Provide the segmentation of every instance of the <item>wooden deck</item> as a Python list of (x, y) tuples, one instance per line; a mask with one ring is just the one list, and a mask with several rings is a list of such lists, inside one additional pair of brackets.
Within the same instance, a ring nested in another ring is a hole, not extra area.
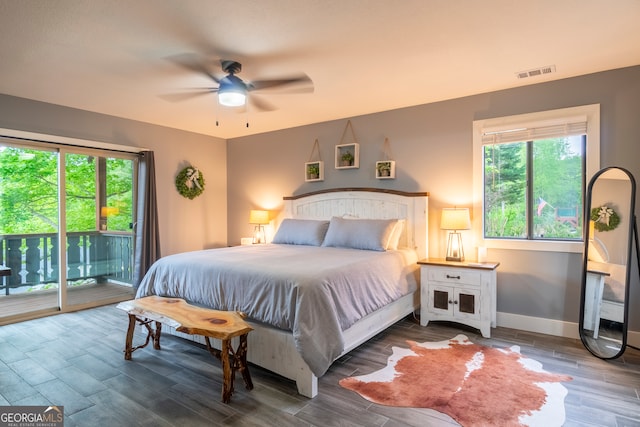
[(0, 296), (0, 325), (8, 324), (58, 313), (73, 311), (115, 303), (133, 298), (135, 294), (134, 289), (130, 286), (126, 286), (113, 283), (99, 283), (95, 284), (67, 288), (67, 303), (65, 308), (61, 311), (58, 305), (58, 298), (57, 289), (5, 296)]

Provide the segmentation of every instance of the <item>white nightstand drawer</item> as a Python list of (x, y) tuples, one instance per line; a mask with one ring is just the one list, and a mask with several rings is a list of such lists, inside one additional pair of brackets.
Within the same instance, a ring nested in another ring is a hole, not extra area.
[(479, 286), (481, 282), (481, 273), (474, 271), (466, 271), (463, 269), (433, 268), (428, 270), (428, 280), (446, 283), (466, 284)]

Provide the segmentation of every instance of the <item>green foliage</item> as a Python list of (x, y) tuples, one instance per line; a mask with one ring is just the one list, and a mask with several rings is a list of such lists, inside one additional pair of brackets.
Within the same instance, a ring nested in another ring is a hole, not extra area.
[(5, 147), (0, 152), (0, 212), (0, 233), (7, 234), (26, 234), (32, 232), (47, 233), (56, 232), (58, 227), (57, 190), (57, 153), (30, 149), (22, 149), (10, 147)]
[[(583, 173), (581, 136), (571, 138), (558, 138), (528, 142), (488, 145), (484, 149), (485, 237), (517, 238), (574, 239), (581, 237), (581, 219), (578, 213), (578, 227), (568, 222), (557, 221), (554, 208), (575, 208), (577, 212), (582, 212), (582, 189)], [(527, 173), (527, 149), (532, 150), (531, 177)], [(527, 218), (533, 222), (533, 236), (528, 236)], [(532, 205), (527, 204), (527, 191), (532, 191)], [(527, 185), (530, 179), (532, 184), (528, 190)]]
[[(58, 232), (58, 152), (7, 146), (0, 146), (0, 234), (40, 234)], [(81, 154), (67, 154), (65, 158), (66, 220), (68, 231), (91, 231), (99, 229), (96, 223), (98, 208), (96, 181), (96, 169), (100, 158)], [(103, 179), (106, 183), (106, 205), (118, 207), (119, 213), (108, 219), (109, 230), (129, 230), (129, 224), (132, 220), (133, 206), (133, 162), (127, 159), (107, 158), (102, 160), (106, 166)]]
[(106, 192), (107, 206), (112, 206), (118, 208), (118, 213), (108, 218), (108, 230), (126, 231), (130, 231), (130, 224), (133, 220), (133, 162), (127, 159), (109, 158), (106, 162), (107, 173)]
[(526, 225), (525, 204), (523, 202), (515, 204), (504, 205), (504, 209), (493, 209), (489, 211), (485, 217), (485, 235), (494, 237), (498, 236), (506, 238), (522, 238), (526, 237)]
[(96, 195), (95, 177), (96, 169), (96, 159), (90, 156), (75, 154), (68, 154), (65, 159), (66, 167), (66, 219), (68, 231), (87, 231), (96, 229), (96, 217), (95, 213)]
[[(182, 169), (176, 177), (175, 182), (177, 191), (184, 197), (192, 199), (200, 195), (204, 191), (205, 181), (202, 172), (191, 166)], [(191, 178), (197, 172), (198, 176), (196, 177), (197, 185)]]

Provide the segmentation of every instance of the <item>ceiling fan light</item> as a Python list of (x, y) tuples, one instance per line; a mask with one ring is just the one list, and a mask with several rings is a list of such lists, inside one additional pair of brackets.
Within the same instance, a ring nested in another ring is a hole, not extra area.
[(220, 104), (224, 106), (232, 107), (236, 107), (243, 106), (246, 101), (246, 93), (239, 91), (222, 91), (218, 93), (218, 99)]

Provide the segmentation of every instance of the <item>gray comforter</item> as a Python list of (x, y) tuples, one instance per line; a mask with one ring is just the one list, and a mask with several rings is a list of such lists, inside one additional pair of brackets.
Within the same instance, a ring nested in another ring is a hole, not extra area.
[(137, 298), (152, 295), (179, 297), (192, 303), (220, 310), (235, 310), (245, 312), (250, 319), (292, 332), (297, 349), (314, 374), (321, 377), (331, 364), (344, 350), (343, 331), (368, 314), (417, 289), (417, 258), (413, 250), (379, 252), (362, 250), (294, 245), (271, 244), (233, 247), (183, 253), (165, 257), (157, 261), (146, 274), (137, 291)]

